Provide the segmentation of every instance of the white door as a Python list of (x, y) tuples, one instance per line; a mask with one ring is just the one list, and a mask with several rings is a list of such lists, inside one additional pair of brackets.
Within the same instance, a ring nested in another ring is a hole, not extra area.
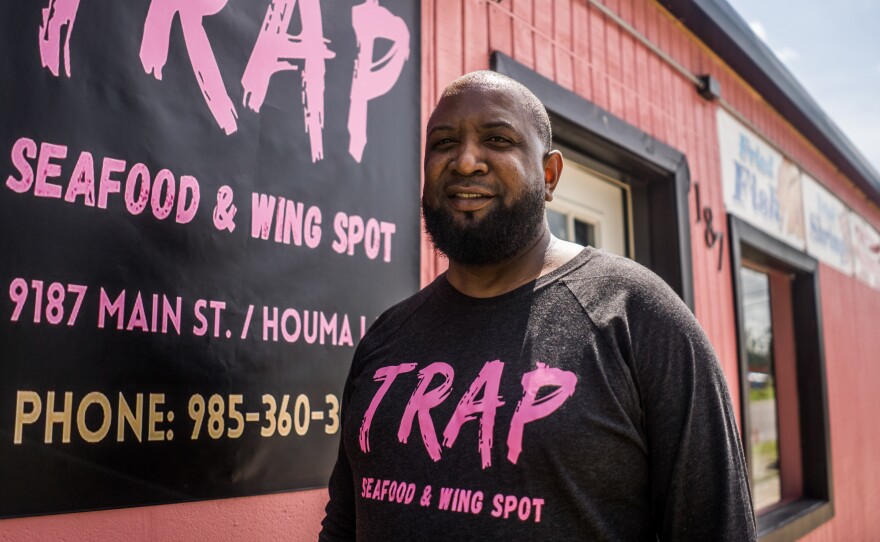
[(624, 184), (593, 171), (571, 159), (567, 159), (564, 164), (563, 172), (552, 201), (546, 205), (546, 216), (552, 232), (556, 237), (583, 245), (589, 245), (622, 256), (633, 257), (628, 240), (628, 229), (629, 187)]

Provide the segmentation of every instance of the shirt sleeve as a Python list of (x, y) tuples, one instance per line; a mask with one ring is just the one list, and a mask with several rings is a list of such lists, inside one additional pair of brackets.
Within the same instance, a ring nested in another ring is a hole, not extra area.
[(713, 348), (694, 316), (669, 287), (658, 278), (652, 276), (627, 288), (616, 289), (617, 295), (609, 303), (616, 308), (614, 316), (607, 315), (606, 330), (627, 365), (631, 367), (644, 416), (644, 431), (648, 448), (652, 506), (656, 533), (660, 541), (685, 540), (752, 541), (757, 539), (746, 465), (727, 385)]
[(661, 540), (703, 539), (708, 540), (756, 540), (756, 536), (747, 471), (731, 402), (723, 374), (713, 351), (702, 330), (693, 322), (661, 339), (656, 337), (666, 362), (658, 365), (662, 371), (647, 371), (647, 378), (641, 378), (646, 399), (645, 410), (651, 469), (652, 499), (658, 534)]
[(345, 386), (341, 408), (343, 414), (339, 433), (340, 437), (337, 459), (328, 484), (329, 500), (325, 508), (325, 517), (322, 522), (322, 529), (318, 537), (319, 542), (333, 542), (354, 541), (356, 537), (356, 516), (354, 498), (354, 482), (350, 464), (344, 447), (343, 438), (345, 427), (344, 414), (347, 410), (349, 398), (349, 384), (351, 375)]

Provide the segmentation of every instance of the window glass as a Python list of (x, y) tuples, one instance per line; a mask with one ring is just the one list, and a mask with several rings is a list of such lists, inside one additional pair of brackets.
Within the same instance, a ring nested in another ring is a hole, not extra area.
[(596, 246), (595, 235), (595, 227), (591, 224), (574, 218), (574, 242), (584, 246)]
[(773, 333), (770, 298), (770, 281), (767, 274), (743, 267), (741, 273), (743, 296), (745, 343), (747, 355), (748, 392), (747, 399), (751, 423), (750, 454), (753, 499), (755, 509), (760, 510), (781, 501), (781, 487), (777, 397), (773, 353)]
[(630, 203), (629, 187), (620, 181), (602, 175), (573, 160), (567, 160), (562, 175), (554, 193), (553, 200), (547, 203), (547, 220), (552, 232), (556, 237), (585, 246), (592, 246), (615, 254), (632, 257), (631, 244), (629, 239), (628, 210)]
[(546, 215), (550, 230), (554, 236), (562, 240), (571, 241), (568, 230), (567, 223), (567, 216), (560, 212), (548, 208), (546, 211)]

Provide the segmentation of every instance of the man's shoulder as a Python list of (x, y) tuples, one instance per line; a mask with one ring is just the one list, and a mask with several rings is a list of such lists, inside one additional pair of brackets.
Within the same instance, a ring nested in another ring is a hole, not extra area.
[(690, 313), (689, 309), (667, 283), (652, 271), (631, 259), (594, 249), (588, 261), (561, 279), (581, 304), (586, 312), (595, 318), (604, 319), (616, 314), (647, 311), (656, 313), (677, 314)]
[(424, 288), (407, 298), (395, 304), (382, 313), (370, 327), (360, 343), (357, 351), (361, 355), (373, 350), (382, 344), (397, 331), (435, 295), (439, 280), (444, 280), (441, 276)]
[(651, 270), (634, 260), (597, 249), (593, 249), (585, 264), (562, 277), (563, 281), (573, 287), (583, 287), (590, 284), (601, 285), (605, 294), (610, 289), (630, 292), (636, 295), (650, 294), (656, 292), (671, 293), (675, 295), (667, 284)]

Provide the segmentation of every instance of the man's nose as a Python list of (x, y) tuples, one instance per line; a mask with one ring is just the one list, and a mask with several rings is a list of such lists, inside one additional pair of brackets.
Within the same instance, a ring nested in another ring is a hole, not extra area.
[(481, 175), (488, 173), (488, 165), (485, 160), (481, 147), (478, 142), (468, 141), (464, 141), (458, 147), (458, 151), (451, 165), (454, 172), (463, 176)]

